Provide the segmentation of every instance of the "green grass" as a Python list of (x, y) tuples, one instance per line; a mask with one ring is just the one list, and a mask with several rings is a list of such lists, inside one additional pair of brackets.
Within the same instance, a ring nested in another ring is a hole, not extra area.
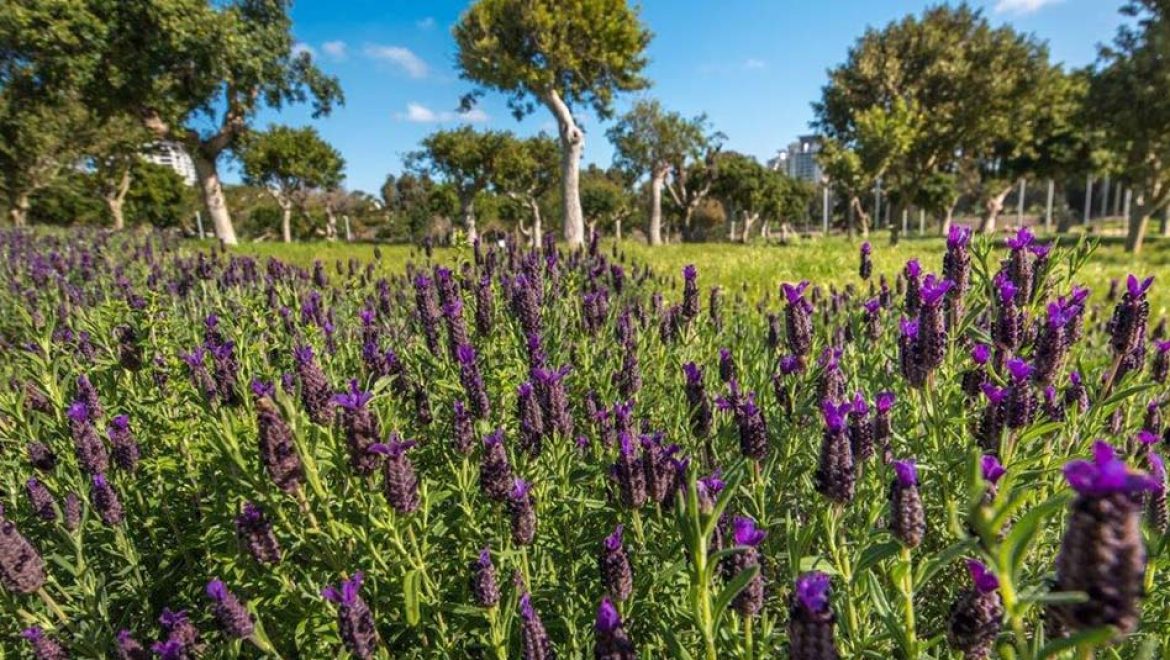
[[(636, 261), (650, 263), (659, 273), (677, 278), (686, 264), (697, 264), (703, 286), (720, 286), (730, 291), (743, 291), (748, 301), (756, 302), (769, 293), (774, 298), (781, 282), (806, 279), (823, 284), (843, 284), (857, 281), (858, 250), (861, 240), (834, 237), (826, 239), (799, 239), (786, 246), (777, 245), (713, 243), (674, 244), (652, 248), (642, 243), (627, 241), (620, 243), (619, 250)], [(1123, 278), (1129, 273), (1170, 278), (1170, 239), (1148, 239), (1144, 252), (1137, 257), (1124, 252), (1121, 240), (1112, 238), (1087, 238), (1097, 246), (1077, 280), (1092, 289), (1096, 300), (1102, 300), (1111, 279)], [(365, 260), (373, 257), (374, 245), (316, 242), (287, 245), (276, 243), (256, 243), (241, 245), (236, 251), (261, 257), (275, 256), (307, 267), (317, 258), (328, 263), (353, 257)], [(909, 259), (919, 258), (927, 272), (939, 272), (946, 242), (936, 237), (904, 239), (892, 247), (885, 232), (873, 234), (875, 273), (896, 274)], [(408, 261), (420, 262), (425, 258), (421, 249), (407, 245), (378, 245), (386, 273), (400, 273)], [(1151, 292), (1152, 313), (1155, 318), (1166, 313), (1170, 303), (1170, 281)], [(469, 248), (436, 248), (435, 260), (448, 263), (470, 258)], [(1080, 236), (1052, 236), (1065, 246), (1074, 244)], [(612, 241), (604, 241), (603, 250), (613, 249)], [(1001, 248), (1002, 237), (994, 238)]]

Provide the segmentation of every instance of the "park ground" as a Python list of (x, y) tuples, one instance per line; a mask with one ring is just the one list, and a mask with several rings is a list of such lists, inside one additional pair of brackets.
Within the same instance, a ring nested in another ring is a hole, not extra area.
[[(787, 245), (713, 243), (671, 244), (652, 248), (640, 242), (624, 241), (618, 244), (619, 252), (639, 263), (649, 263), (658, 274), (678, 276), (685, 265), (696, 264), (702, 286), (720, 286), (729, 291), (743, 291), (748, 302), (757, 302), (769, 291), (774, 299), (780, 283), (807, 279), (816, 283), (843, 285), (857, 281), (859, 239), (832, 238), (796, 239)], [(1095, 300), (1102, 300), (1111, 280), (1124, 278), (1128, 273), (1158, 277), (1151, 301), (1153, 318), (1164, 315), (1170, 307), (1170, 239), (1151, 238), (1138, 256), (1125, 253), (1120, 238), (1095, 238), (1095, 248), (1075, 280), (1093, 290)], [(327, 264), (352, 257), (365, 261), (374, 257), (375, 244), (314, 242), (293, 244), (255, 243), (240, 245), (233, 251), (263, 257), (274, 256), (306, 267), (318, 258)], [(892, 246), (885, 232), (872, 235), (874, 272), (895, 275), (909, 259), (919, 258), (927, 272), (939, 272), (946, 242), (937, 237), (904, 239)], [(384, 272), (401, 273), (408, 262), (422, 263), (424, 257), (421, 248), (409, 245), (378, 245)], [(470, 248), (435, 248), (434, 260), (451, 264), (470, 257)], [(1074, 246), (1081, 238), (1076, 235), (1051, 236), (1061, 246)], [(605, 240), (603, 250), (613, 250), (614, 242)], [(996, 237), (998, 253), (1002, 253), (1002, 240)], [(1062, 250), (1058, 257), (1066, 257), (1070, 253)]]

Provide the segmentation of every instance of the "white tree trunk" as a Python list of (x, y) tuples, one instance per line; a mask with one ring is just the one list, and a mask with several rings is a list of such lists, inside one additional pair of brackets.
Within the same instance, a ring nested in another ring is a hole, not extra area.
[(131, 174), (128, 166), (122, 173), (120, 178), (114, 189), (108, 190), (104, 198), (111, 215), (113, 229), (117, 231), (123, 230), (125, 226), (124, 211), (124, 201), (129, 189), (131, 181)]
[(984, 207), (985, 212), (982, 218), (978, 231), (981, 233), (994, 233), (996, 230), (997, 219), (1003, 208), (1005, 199), (1014, 187), (1013, 184), (990, 198), (985, 202)]
[(759, 214), (754, 212), (750, 213), (744, 213), (743, 216), (744, 223), (742, 233), (742, 242), (746, 244), (750, 241), (750, 232), (753, 225), (759, 218)]
[(620, 217), (615, 220), (615, 234), (616, 240), (621, 241), (622, 239), (622, 220)]
[(217, 169), (215, 160), (204, 155), (193, 149), (191, 155), (193, 161), (204, 204), (213, 224), (216, 236), (226, 245), (237, 245), (238, 243)]
[(532, 243), (533, 247), (537, 247), (541, 244), (543, 233), (542, 218), (539, 203), (534, 199), (530, 199), (528, 203), (533, 217), (532, 230)]
[(335, 212), (331, 204), (326, 204), (325, 206), (326, 220), (326, 240), (331, 241), (335, 241), (337, 237), (337, 222)]
[(584, 217), (580, 202), (579, 181), (580, 162), (584, 144), (584, 134), (576, 123), (571, 111), (558, 94), (554, 91), (548, 94), (545, 101), (557, 120), (561, 149), (562, 214), (564, 238), (570, 249), (580, 247), (584, 242)]
[(291, 226), (292, 204), (286, 201), (280, 201), (281, 211), (281, 233), (283, 242), (288, 243), (292, 243)]
[(652, 174), (651, 185), (651, 204), (649, 224), (649, 243), (653, 246), (662, 245), (662, 196), (667, 170), (661, 168), (657, 168)]
[(474, 242), (478, 236), (477, 231), (473, 200), (469, 199), (465, 201), (461, 199), (461, 212), (464, 225), (466, 232), (468, 242)]
[(21, 192), (12, 196), (9, 211), (9, 216), (13, 226), (22, 227), (27, 224), (27, 216), (30, 203), (28, 192)]

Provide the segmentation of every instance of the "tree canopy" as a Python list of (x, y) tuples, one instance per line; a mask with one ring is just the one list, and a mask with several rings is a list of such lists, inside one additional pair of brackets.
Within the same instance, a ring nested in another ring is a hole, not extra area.
[(644, 51), (652, 35), (640, 23), (637, 11), (625, 0), (477, 0), (461, 17), (453, 32), (459, 49), (457, 60), (463, 78), (508, 95), (508, 104), (518, 118), (533, 112), (538, 104), (547, 107), (557, 121), (562, 153), (561, 171), (564, 238), (573, 247), (584, 242), (584, 223), (579, 194), (579, 165), (584, 141), (575, 108), (588, 105), (600, 119), (611, 116), (614, 97), (620, 92), (646, 88), (649, 82), (640, 74), (646, 63)]

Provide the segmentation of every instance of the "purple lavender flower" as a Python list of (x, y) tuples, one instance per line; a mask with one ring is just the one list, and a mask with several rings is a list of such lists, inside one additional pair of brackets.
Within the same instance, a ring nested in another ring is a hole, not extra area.
[(927, 275), (921, 286), (920, 296), (921, 302), (918, 320), (919, 325), (918, 348), (918, 355), (924, 369), (929, 372), (941, 367), (946, 351), (948, 337), (941, 305), (945, 297), (955, 284), (947, 280), (941, 280), (932, 274)]
[(256, 561), (266, 564), (277, 564), (281, 559), (282, 553), (280, 544), (272, 530), (272, 526), (261, 509), (252, 502), (246, 502), (240, 515), (236, 517), (235, 522), (237, 537)]
[(70, 656), (62, 646), (55, 640), (45, 635), (43, 630), (38, 625), (22, 630), (21, 637), (28, 641), (33, 650), (33, 654), (36, 660), (67, 660)]
[(341, 408), (341, 417), (345, 431), (351, 466), (357, 474), (365, 476), (372, 473), (377, 468), (377, 459), (369, 450), (371, 445), (377, 442), (380, 436), (378, 421), (368, 406), (372, 394), (361, 389), (356, 379), (351, 379), (348, 390), (334, 396), (332, 402)]
[(44, 484), (35, 478), (29, 478), (26, 483), (26, 491), (30, 505), (39, 518), (46, 521), (51, 522), (56, 519), (56, 503), (53, 496)]
[(431, 279), (419, 273), (414, 280), (416, 308), (420, 324), (428, 350), (436, 357), (440, 354), (437, 324), (440, 316), (439, 306)]
[(872, 424), (872, 442), (876, 444), (882, 448), (882, 462), (889, 463), (892, 459), (892, 448), (891, 444), (892, 434), (891, 410), (896, 400), (894, 393), (887, 391), (876, 394), (874, 403), (875, 413)]
[[(755, 521), (748, 517), (739, 516), (732, 520), (732, 539), (735, 545), (743, 549), (726, 558), (725, 574), (730, 578), (754, 567), (759, 567), (760, 557), (758, 547), (766, 536), (766, 531), (757, 527)], [(743, 616), (754, 616), (760, 612), (763, 606), (764, 592), (764, 582), (762, 573), (758, 572), (735, 597), (732, 601), (732, 607)]]
[(845, 504), (852, 500), (855, 486), (854, 459), (846, 429), (847, 414), (852, 408), (851, 403), (835, 404), (828, 399), (821, 403), (825, 425), (818, 467), (814, 475), (816, 490), (834, 503)]
[(512, 472), (503, 443), (503, 429), (498, 429), (483, 439), (484, 450), (481, 460), (479, 478), (480, 487), (485, 496), (492, 500), (501, 502), (505, 501), (512, 487)]
[(355, 657), (365, 660), (373, 657), (379, 644), (379, 638), (370, 609), (359, 593), (363, 579), (362, 571), (356, 571), (350, 579), (341, 581), (340, 587), (326, 586), (321, 592), (322, 597), (338, 606), (338, 624), (339, 634), (347, 650)]
[(496, 577), (496, 572), (491, 559), (489, 548), (485, 546), (478, 555), (477, 559), (472, 561), (470, 569), (471, 573), (471, 590), (474, 602), (480, 607), (489, 608), (495, 607), (500, 599), (500, 592)]
[(914, 317), (918, 315), (921, 299), (920, 295), (922, 268), (917, 259), (911, 259), (906, 264), (904, 268), (903, 273), (905, 283), (904, 308), (904, 312), (907, 316)]
[(315, 359), (312, 347), (304, 344), (294, 349), (297, 376), (300, 382), (300, 396), (303, 407), (313, 422), (323, 426), (331, 423), (333, 418), (332, 400), (331, 389), (324, 373)]
[(508, 506), (511, 519), (512, 542), (517, 546), (527, 546), (533, 543), (535, 536), (537, 521), (530, 495), (531, 487), (527, 481), (516, 477), (508, 494)]
[(704, 386), (702, 369), (693, 362), (687, 362), (683, 367), (685, 378), (685, 390), (688, 401), (691, 428), (696, 438), (702, 439), (707, 437), (711, 430), (713, 418), (711, 407)]
[(121, 469), (132, 474), (135, 472), (140, 458), (140, 449), (129, 427), (129, 417), (125, 414), (116, 416), (111, 420), (107, 433), (112, 445), (112, 456), (114, 464)]
[(860, 249), (859, 275), (861, 279), (866, 280), (871, 278), (873, 269), (872, 254), (872, 245), (867, 241), (861, 244)]
[(781, 286), (787, 303), (785, 308), (786, 340), (790, 353), (796, 356), (807, 356), (811, 351), (813, 329), (812, 320), (813, 305), (804, 298), (804, 293), (809, 285), (809, 281), (803, 281), (796, 285), (785, 283)]
[(1055, 591), (1083, 592), (1088, 595), (1088, 601), (1049, 605), (1048, 615), (1065, 630), (1078, 631), (1105, 625), (1114, 626), (1120, 634), (1127, 634), (1136, 628), (1140, 616), (1139, 601), (1144, 592), (1146, 554), (1140, 526), (1140, 493), (1157, 491), (1159, 484), (1148, 475), (1130, 470), (1107, 443), (1094, 442), (1092, 460), (1074, 460), (1063, 468), (1066, 479), (1078, 495), (1072, 504), (1066, 529), (1056, 561)]
[(869, 405), (861, 392), (856, 392), (851, 407), (848, 413), (848, 431), (855, 462), (863, 461), (874, 456), (874, 444), (873, 427), (869, 418)]
[(1029, 379), (1034, 371), (1032, 366), (1023, 360), (1017, 358), (1013, 358), (1007, 361), (1007, 368), (1011, 376), (1011, 381), (1007, 390), (1007, 397), (1004, 409), (1004, 419), (1008, 428), (1013, 429), (1023, 428), (1031, 424), (1035, 416), (1036, 404), (1036, 398), (1030, 386)]
[(641, 508), (647, 501), (647, 487), (642, 459), (636, 457), (633, 439), (628, 431), (622, 431), (619, 436), (619, 449), (618, 458), (611, 468), (611, 474), (618, 483), (622, 504), (628, 508), (635, 509)]
[(254, 630), (254, 626), (252, 617), (245, 606), (235, 595), (231, 593), (223, 582), (218, 579), (213, 579), (207, 585), (205, 590), (207, 595), (214, 603), (213, 614), (220, 627), (228, 637), (236, 639), (244, 639), (250, 637)]
[(272, 384), (257, 380), (252, 383), (251, 388), (257, 397), (256, 403), (259, 447), (261, 461), (273, 482), (284, 492), (292, 493), (298, 489), (304, 477), (303, 467), (290, 430), (273, 403), (275, 389)]
[(787, 627), (789, 641), (788, 656), (794, 660), (835, 660), (840, 657), (834, 638), (834, 629), (836, 618), (830, 606), (830, 577), (824, 573), (816, 571), (802, 574), (797, 580), (789, 604), (789, 619)]
[(1028, 248), (1034, 243), (1034, 235), (1026, 227), (1021, 227), (1014, 237), (1006, 239), (1006, 244), (1011, 250), (1007, 271), (1016, 288), (1015, 303), (1020, 306), (1026, 305), (1033, 290), (1034, 268)]
[(490, 413), (490, 404), (484, 382), (477, 361), (477, 355), (474, 347), (468, 344), (462, 344), (455, 350), (460, 367), (460, 379), (468, 399), (473, 416), (477, 419), (486, 419)]
[(991, 657), (994, 644), (1002, 625), (1003, 611), (1002, 603), (998, 592), (999, 580), (981, 562), (971, 559), (966, 562), (974, 585), (961, 593), (951, 606), (948, 623), (947, 640), (951, 648), (962, 652), (965, 658), (974, 660)]
[(106, 525), (115, 526), (121, 523), (124, 517), (123, 508), (117, 494), (102, 474), (97, 474), (92, 477), (90, 493), (90, 502), (93, 508), (98, 512), (99, 516)]
[(130, 630), (123, 629), (118, 632), (116, 637), (117, 643), (117, 651), (119, 660), (150, 660), (151, 655), (133, 636)]
[(526, 381), (517, 388), (517, 415), (520, 431), (519, 446), (534, 457), (540, 455), (542, 447), (542, 439), (545, 433), (543, 415), (532, 384)]
[(610, 596), (619, 601), (623, 601), (629, 598), (633, 589), (633, 579), (632, 572), (628, 558), (622, 544), (622, 536), (623, 526), (619, 524), (613, 533), (605, 538), (599, 560), (599, 570), (602, 583)]
[(414, 441), (403, 441), (397, 433), (392, 433), (386, 443), (373, 443), (368, 448), (369, 452), (384, 457), (383, 472), (386, 499), (398, 514), (407, 515), (417, 510), (420, 505), (419, 485), (413, 464), (406, 455), (407, 450), (415, 446)]
[(474, 445), (474, 439), (471, 416), (463, 402), (457, 399), (453, 405), (453, 416), (452, 443), (455, 450), (465, 456), (472, 452)]
[(67, 412), (77, 460), (83, 472), (90, 475), (103, 473), (108, 469), (109, 459), (104, 445), (94, 429), (88, 407), (82, 401), (76, 401), (69, 406)]
[(521, 618), (521, 660), (551, 660), (554, 656), (550, 640), (539, 615), (531, 603), (531, 595), (523, 592), (519, 600), (519, 610)]
[(19, 595), (33, 593), (43, 586), (46, 578), (43, 559), (36, 549), (16, 528), (15, 523), (0, 516), (0, 583), (8, 592)]
[(594, 656), (596, 660), (637, 660), (637, 653), (634, 645), (623, 626), (620, 615), (615, 607), (608, 597), (603, 597), (600, 603), (594, 624), (595, 638)]
[(890, 528), (893, 536), (907, 548), (914, 548), (921, 544), (925, 533), (925, 515), (918, 489), (917, 467), (913, 459), (893, 461), (895, 476), (890, 485)]
[(565, 388), (564, 379), (571, 369), (570, 365), (564, 365), (557, 369), (534, 369), (532, 374), (541, 403), (546, 435), (554, 431), (563, 438), (573, 438), (573, 423), (568, 404), (567, 394)]
[(683, 268), (684, 285), (683, 300), (680, 310), (681, 318), (688, 324), (698, 317), (700, 313), (700, 309), (699, 290), (697, 284), (697, 269), (692, 263)]

